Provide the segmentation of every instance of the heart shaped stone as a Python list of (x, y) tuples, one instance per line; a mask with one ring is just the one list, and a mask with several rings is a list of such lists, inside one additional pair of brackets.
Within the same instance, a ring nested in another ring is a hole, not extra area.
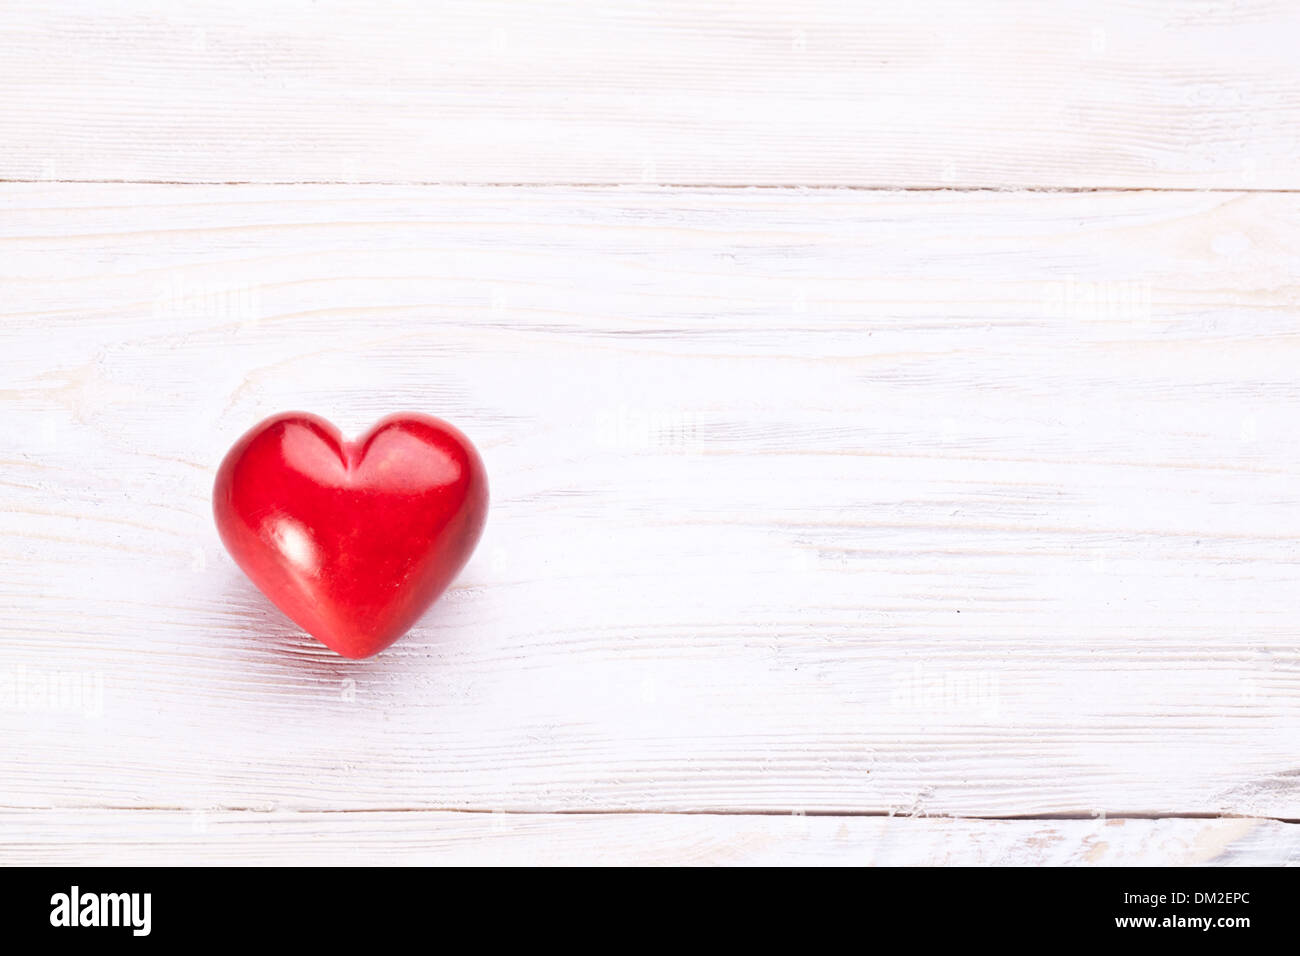
[(467, 438), (446, 422), (423, 414), (403, 413), (385, 418), (354, 443), (345, 440), (329, 422), (307, 413), (286, 413), (265, 420), (239, 439), (220, 464), (214, 487), (214, 515), (224, 546), (255, 585), (296, 624), (344, 657), (363, 658), (380, 652), (409, 630), (463, 568), (482, 533), (488, 502), (486, 474), (480, 457)]

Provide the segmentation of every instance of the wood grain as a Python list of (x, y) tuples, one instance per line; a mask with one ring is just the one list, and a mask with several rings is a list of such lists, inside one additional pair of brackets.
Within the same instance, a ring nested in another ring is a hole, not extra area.
[(978, 866), (1283, 865), (1300, 863), (1300, 826), (1249, 819), (1189, 820), (975, 820), (861, 817), (647, 814), (543, 814), (412, 812), (310, 812), (48, 811), (40, 813), (0, 811), (0, 862), (15, 865), (643, 865), (881, 865)]
[(1300, 188), (1295, 158), (1300, 151), (1300, 8), (1283, 0), (1137, 0), (1133, 2), (912, 0), (900, 3), (818, 2), (571, 2), (387, 0), (381, 4), (207, 0), (182, 5), (136, 0), (108, 5), (77, 0), (7, 5), (0, 43), (1, 178), (22, 180), (315, 181), (738, 184), (968, 187)]
[[(1300, 519), (1296, 308), (1300, 195), (1184, 193), (970, 194), (755, 190), (11, 184), (0, 190), (0, 549), (0, 805), (33, 809), (791, 811), (973, 816), (1218, 813), (1300, 819), (1300, 666), (1293, 607)], [(356, 432), (387, 411), (415, 407), (455, 420), (483, 450), (495, 500), (483, 544), (455, 590), (392, 652), (358, 665), (318, 648), (265, 603), (222, 554), (208, 514), (211, 472), (230, 441), (264, 414), (307, 407)]]

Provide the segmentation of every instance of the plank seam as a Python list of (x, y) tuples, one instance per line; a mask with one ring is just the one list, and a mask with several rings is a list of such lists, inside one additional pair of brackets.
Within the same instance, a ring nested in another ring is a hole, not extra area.
[(155, 179), (44, 179), (0, 178), (0, 184), (57, 185), (160, 185), (195, 186), (390, 186), (503, 189), (609, 189), (749, 190), (886, 193), (940, 193), (955, 194), (978, 193), (1016, 194), (1173, 193), (1215, 195), (1260, 194), (1292, 195), (1300, 193), (1300, 188), (1214, 187), (1072, 186), (911, 186), (856, 184), (663, 182), (606, 182), (550, 181), (541, 182), (422, 180), (181, 180)]
[(1177, 812), (1170, 813), (1126, 812), (1119, 813), (977, 814), (953, 814), (868, 811), (809, 810), (805, 811), (700, 809), (696, 810), (611, 809), (577, 809), (531, 810), (451, 807), (374, 807), (354, 808), (320, 807), (270, 809), (258, 807), (202, 806), (131, 806), (111, 805), (43, 806), (0, 806), (0, 813), (31, 812), (40, 813), (99, 812), (135, 813), (214, 813), (247, 814), (252, 816), (330, 814), (368, 815), (394, 813), (429, 814), (457, 813), (461, 814), (530, 816), (670, 816), (864, 818), (969, 821), (1034, 822), (1137, 820), (1150, 821), (1177, 820), (1246, 820), (1294, 825), (1300, 825), (1300, 817), (1284, 817), (1238, 813)]

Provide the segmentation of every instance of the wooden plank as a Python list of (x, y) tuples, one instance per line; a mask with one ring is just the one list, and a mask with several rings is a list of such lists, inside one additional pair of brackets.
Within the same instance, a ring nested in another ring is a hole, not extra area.
[[(0, 749), (0, 804), (12, 807), (851, 811), (965, 815), (1222, 813), (1299, 818), (1300, 663), (1292, 597), (1300, 523), (1295, 251), (1300, 245), (1300, 196), (1127, 193), (1033, 195), (553, 188), (9, 186), (0, 190), (0, 458)], [(285, 623), (224, 558), (208, 515), (211, 472), (228, 444), (259, 417), (294, 406), (318, 411), (353, 433), (388, 411), (417, 407), (457, 421), (484, 451), (495, 499), (485, 540), (456, 589), (394, 650), (365, 664), (339, 660)]]
[(533, 3), (511, 0), (262, 3), (258, 0), (205, 0), (179, 6), (140, 0), (111, 4), (58, 0), (8, 9), (0, 47), (0, 126), (6, 131), (0, 178), (51, 180), (501, 182), (1050, 187), (1300, 188), (1295, 159), (1300, 150), (1300, 8), (1283, 0), (1127, 3), (931, 0), (876, 4), (839, 0), (792, 4), (781, 0)]
[(0, 862), (10, 865), (779, 865), (1108, 866), (1151, 865), (1275, 866), (1300, 863), (1300, 826), (1254, 819), (973, 820), (922, 818), (648, 814), (544, 814), (413, 812), (346, 813), (326, 812), (81, 811), (0, 811)]

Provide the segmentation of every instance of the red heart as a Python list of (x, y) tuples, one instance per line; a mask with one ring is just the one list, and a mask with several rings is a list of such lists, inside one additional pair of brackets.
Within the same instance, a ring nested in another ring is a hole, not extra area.
[(363, 658), (380, 652), (409, 630), (467, 562), (481, 534), (487, 512), (487, 484), (483, 463), (467, 438), (447, 423), (426, 415), (406, 413), (386, 417), (356, 442), (345, 441), (336, 428), (321, 418), (303, 413), (288, 413), (269, 418), (246, 433), (227, 454), (218, 471), (214, 489), (214, 514), (223, 544), (254, 584), (297, 624), (344, 657)]

